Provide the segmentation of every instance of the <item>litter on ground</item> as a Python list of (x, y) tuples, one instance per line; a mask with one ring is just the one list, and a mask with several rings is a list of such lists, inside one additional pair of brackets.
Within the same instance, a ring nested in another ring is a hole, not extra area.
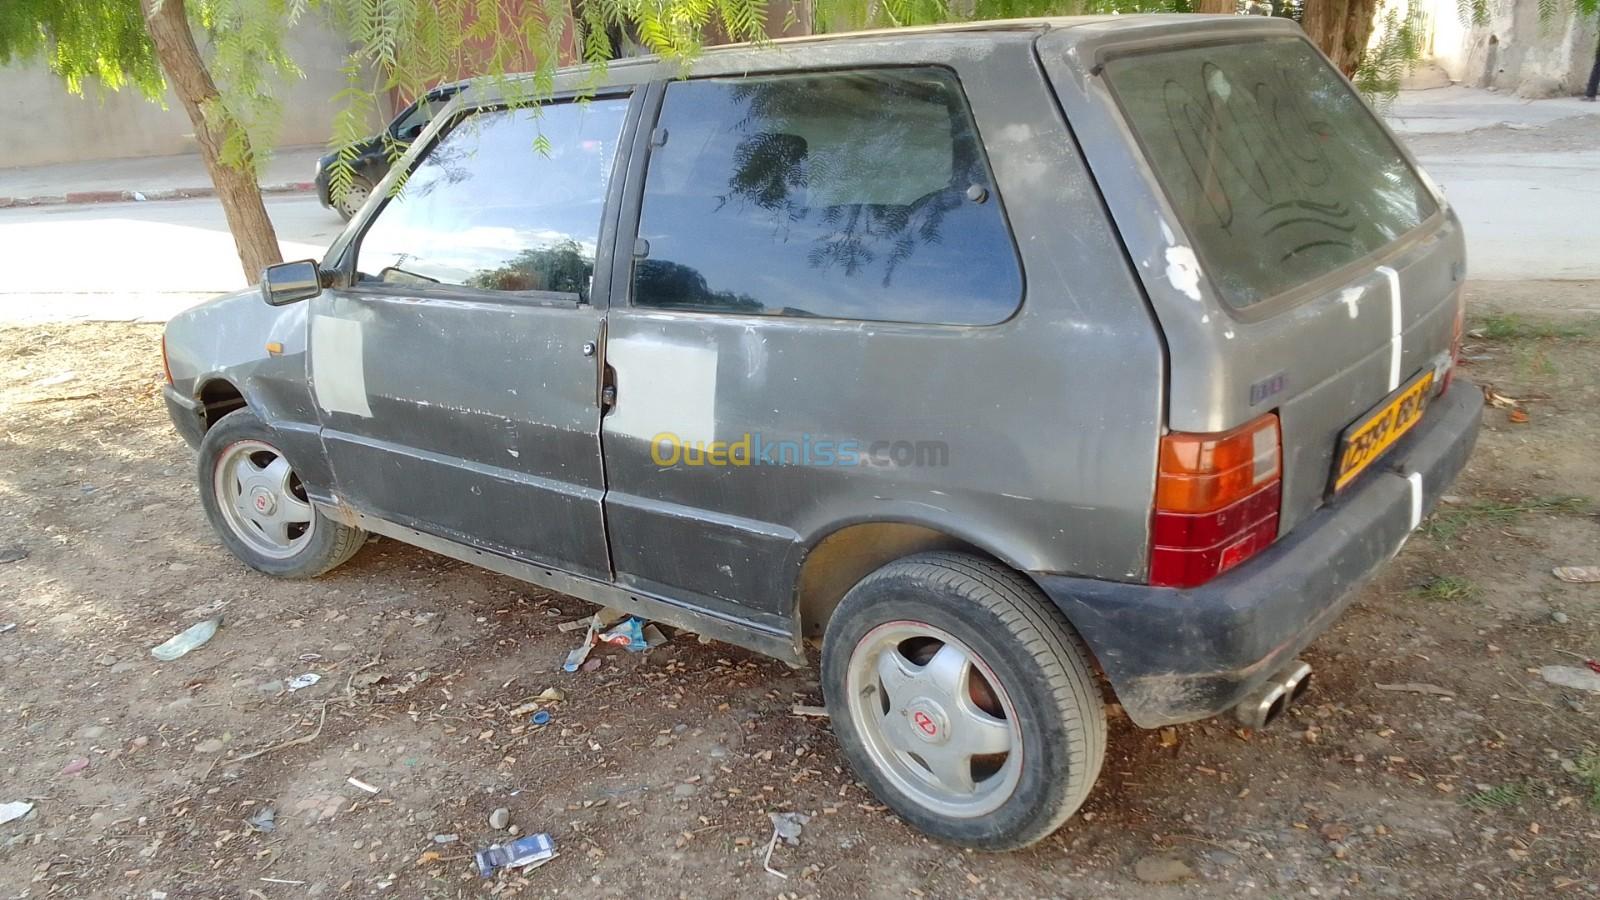
[(208, 642), (215, 634), (222, 623), (222, 618), (217, 616), (194, 625), (152, 649), (150, 654), (160, 661), (173, 661)]

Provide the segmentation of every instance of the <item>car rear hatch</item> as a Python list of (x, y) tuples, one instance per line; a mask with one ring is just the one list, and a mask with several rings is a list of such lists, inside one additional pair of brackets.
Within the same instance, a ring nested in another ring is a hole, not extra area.
[[(1331, 499), (1342, 434), (1423, 379), (1431, 397), (1447, 379), (1465, 262), (1459, 225), (1439, 193), (1350, 85), (1287, 19), (1183, 16), (1107, 18), (1042, 34), (1036, 49), (1147, 292), (1167, 342), (1170, 372), (1168, 426), (1173, 432), (1224, 433), (1275, 412), (1282, 427), (1280, 534)], [(1352, 487), (1382, 465), (1380, 459), (1342, 487)]]

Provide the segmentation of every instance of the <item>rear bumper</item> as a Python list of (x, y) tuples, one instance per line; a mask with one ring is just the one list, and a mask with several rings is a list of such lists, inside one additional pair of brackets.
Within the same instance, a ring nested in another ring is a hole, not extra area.
[(163, 397), (167, 410), (176, 430), (191, 447), (197, 448), (205, 432), (204, 414), (199, 402), (179, 392), (171, 384), (163, 388)]
[[(1458, 377), (1416, 428), (1391, 450), (1382, 468), (1364, 475), (1358, 484), (1305, 519), (1262, 554), (1204, 586), (1182, 590), (1042, 574), (1033, 577), (1089, 643), (1130, 719), (1146, 728), (1201, 719), (1226, 711), (1308, 645), (1348, 606), (1360, 585), (1396, 554), (1414, 526), (1461, 471), (1474, 446), (1482, 414), (1482, 395), (1474, 384)], [(1413, 497), (1413, 481), (1420, 481), (1420, 497)]]

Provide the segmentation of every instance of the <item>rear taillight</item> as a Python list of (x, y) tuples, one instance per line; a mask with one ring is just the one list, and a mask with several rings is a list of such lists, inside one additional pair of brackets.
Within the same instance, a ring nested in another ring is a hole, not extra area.
[(1278, 417), (1270, 413), (1232, 431), (1211, 434), (1171, 433), (1162, 438), (1153, 522), (1150, 583), (1163, 586), (1192, 587), (1212, 579), (1269, 546), (1276, 537), (1281, 493), (1281, 441)]
[(1441, 386), (1439, 390), (1441, 394), (1448, 390), (1456, 370), (1460, 363), (1464, 329), (1465, 297), (1459, 293), (1456, 300), (1456, 306), (1450, 350), (1450, 363), (1441, 380)]
[(168, 385), (174, 384), (168, 359), (166, 336), (163, 334), (161, 341), (161, 352), (164, 376)]

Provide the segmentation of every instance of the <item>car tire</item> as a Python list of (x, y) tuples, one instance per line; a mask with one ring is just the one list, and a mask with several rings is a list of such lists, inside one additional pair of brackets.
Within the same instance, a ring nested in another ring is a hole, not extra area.
[(249, 566), (267, 574), (287, 578), (309, 578), (322, 575), (350, 559), (364, 543), (367, 533), (329, 518), (311, 503), (289, 460), (278, 447), (277, 434), (246, 407), (227, 414), (205, 433), (198, 450), (198, 477), (201, 500), (207, 517), (228, 550)]
[(350, 184), (344, 193), (333, 198), (333, 207), (343, 220), (349, 221), (363, 206), (375, 187), (372, 181), (361, 175), (353, 175)]
[(1062, 614), (1028, 578), (992, 561), (964, 553), (931, 551), (892, 562), (866, 576), (849, 591), (829, 620), (822, 648), (822, 684), (833, 727), (854, 770), (878, 798), (911, 825), (932, 836), (969, 848), (995, 851), (1021, 848), (1052, 834), (1086, 799), (1104, 759), (1106, 736), (1104, 705), (1084, 644)]

